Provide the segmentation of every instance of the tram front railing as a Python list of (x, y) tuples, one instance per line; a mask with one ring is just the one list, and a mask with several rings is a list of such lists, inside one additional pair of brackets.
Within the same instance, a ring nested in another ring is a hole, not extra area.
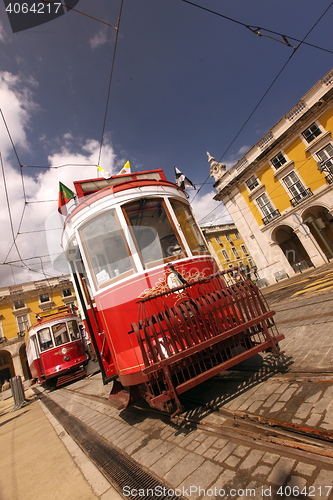
[(285, 337), (278, 334), (272, 318), (275, 313), (269, 309), (259, 289), (249, 280), (242, 278), (228, 286), (220, 273), (200, 280), (139, 300), (139, 322), (132, 325), (140, 347), (145, 367), (142, 372), (149, 378), (150, 403), (157, 406), (173, 399), (177, 402), (178, 395), (220, 372), (264, 350), (271, 350), (275, 355), (279, 355), (278, 342)]

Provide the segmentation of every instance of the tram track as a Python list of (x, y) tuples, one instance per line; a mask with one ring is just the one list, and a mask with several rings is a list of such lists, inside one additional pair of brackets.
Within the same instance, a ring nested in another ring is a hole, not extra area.
[[(229, 437), (236, 437), (256, 442), (260, 441), (280, 447), (278, 448), (300, 453), (306, 452), (316, 456), (318, 460), (324, 460), (329, 459), (333, 461), (333, 433), (289, 423), (258, 415), (243, 411), (233, 411), (219, 408), (217, 409), (212, 406), (206, 405), (201, 412), (207, 412), (207, 418), (196, 418), (189, 409), (184, 415), (177, 416), (172, 418), (172, 422), (183, 425), (187, 422), (191, 422), (199, 426)], [(196, 414), (198, 411), (199, 406), (194, 406)], [(194, 401), (187, 400), (188, 403), (196, 404)]]
[[(165, 421), (169, 421), (180, 429), (189, 426), (202, 429), (210, 433), (229, 438), (240, 439), (252, 443), (261, 443), (273, 448), (300, 456), (304, 453), (309, 454), (313, 459), (333, 465), (333, 432), (288, 422), (245, 411), (233, 410), (217, 406), (212, 403), (202, 404), (202, 400), (183, 397), (181, 399), (184, 406), (184, 412), (171, 418), (168, 413), (155, 410), (144, 403), (131, 406), (124, 411), (133, 415), (152, 417), (159, 417)], [(333, 384), (333, 377), (324, 379), (318, 374), (301, 373), (269, 379), (264, 382), (291, 381), (307, 381)], [(85, 398), (110, 406), (109, 401), (103, 397), (90, 394), (84, 394), (66, 387), (64, 391), (74, 394), (79, 397)]]

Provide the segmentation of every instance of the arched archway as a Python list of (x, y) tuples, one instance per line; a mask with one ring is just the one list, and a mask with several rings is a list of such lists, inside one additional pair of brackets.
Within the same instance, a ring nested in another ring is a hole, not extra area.
[(15, 376), (15, 372), (14, 368), (11, 354), (8, 351), (4, 350), (0, 350), (0, 377), (1, 385), (3, 384), (5, 380), (9, 381), (9, 379)]
[(279, 245), (290, 265), (291, 265), (295, 272), (304, 269), (308, 267), (312, 267), (313, 265), (309, 256), (298, 237), (290, 226), (283, 225), (276, 228), (272, 235), (272, 239)]
[(23, 373), (25, 381), (32, 378), (28, 363), (26, 349), (26, 345), (24, 344), (22, 344), (19, 350), (20, 359)]
[(326, 207), (320, 206), (314, 206), (306, 209), (302, 215), (303, 220), (309, 228), (314, 239), (316, 240), (317, 244), (328, 259), (333, 259), (333, 216)]

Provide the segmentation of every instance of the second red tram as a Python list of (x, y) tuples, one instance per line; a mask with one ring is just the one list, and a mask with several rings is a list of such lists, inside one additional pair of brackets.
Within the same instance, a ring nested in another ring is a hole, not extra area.
[(278, 342), (285, 337), (276, 331), (272, 317), (275, 312), (269, 310), (260, 292), (254, 283), (244, 278), (236, 281), (230, 272), (221, 272), (210, 253), (201, 231), (193, 216), (186, 194), (181, 188), (167, 180), (162, 169), (102, 179), (104, 178), (74, 182), (78, 203), (65, 220), (63, 244), (85, 320), (97, 352), (105, 383), (114, 380), (111, 398), (117, 402), (119, 408), (126, 406), (132, 396), (140, 394), (151, 406), (171, 412), (181, 410), (179, 396), (185, 391), (261, 351), (270, 350), (278, 356), (279, 351)]
[(72, 313), (69, 307), (63, 306), (37, 314), (37, 322), (28, 329), (25, 339), (28, 363), (32, 378), (37, 380), (43, 384), (53, 386), (58, 386), (73, 380), (86, 374), (84, 367), (87, 362), (84, 343), (79, 332), (78, 317)]

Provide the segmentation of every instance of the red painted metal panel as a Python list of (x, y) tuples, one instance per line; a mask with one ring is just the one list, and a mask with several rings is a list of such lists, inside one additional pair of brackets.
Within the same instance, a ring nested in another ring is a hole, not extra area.
[[(86, 361), (84, 346), (81, 340), (79, 340), (49, 349), (46, 351), (41, 353), (40, 358), (45, 379), (61, 375), (66, 372), (77, 367)], [(70, 358), (67, 360), (64, 358)]]

